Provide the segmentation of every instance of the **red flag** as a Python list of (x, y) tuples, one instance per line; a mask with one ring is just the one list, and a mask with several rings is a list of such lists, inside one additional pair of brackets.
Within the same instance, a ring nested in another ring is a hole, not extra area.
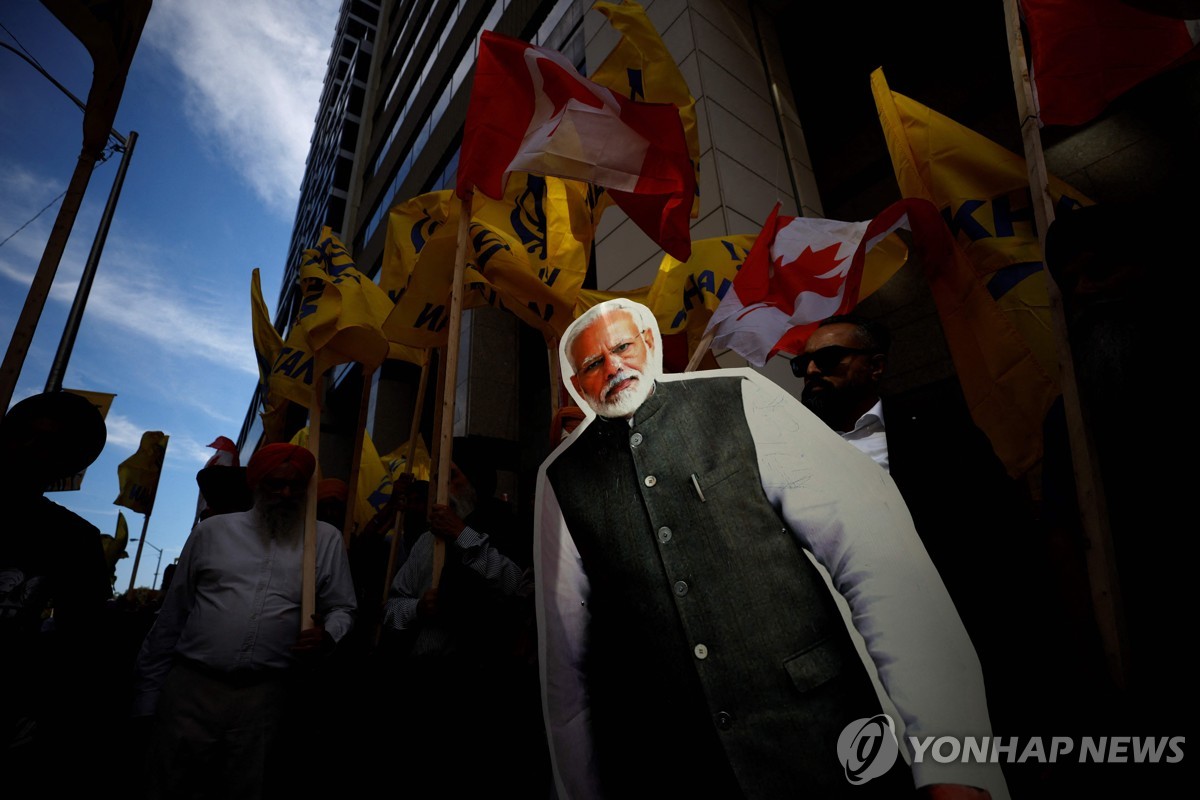
[(206, 462), (205, 467), (214, 466), (231, 466), (236, 467), (240, 466), (238, 450), (235, 443), (227, 437), (219, 436), (207, 446), (218, 450)]
[(1081, 125), (1098, 116), (1109, 103), (1138, 84), (1197, 55), (1197, 21), (1170, 18), (1140, 10), (1118, 0), (1021, 0), (1032, 56), (1034, 81), (1043, 124)]
[(635, 103), (582, 77), (560, 53), (487, 31), (482, 34), (459, 165), (457, 194), (462, 197), (475, 187), (493, 199), (501, 199), (508, 172), (521, 171), (586, 181), (606, 187), (617, 205), (648, 235), (673, 257), (685, 261), (690, 255), (689, 217), (695, 191), (695, 179), (677, 107), (667, 104)]
[(828, 316), (848, 312), (857, 304), (864, 260), (868, 251), (898, 228), (909, 228), (908, 213), (918, 205), (928, 206), (941, 224), (935, 208), (925, 200), (905, 199), (890, 206), (869, 222), (846, 222), (817, 218), (778, 216), (778, 204), (769, 217), (731, 287), (710, 319), (708, 331), (715, 331), (713, 348), (730, 348), (759, 367), (778, 352), (799, 353), (818, 322)]

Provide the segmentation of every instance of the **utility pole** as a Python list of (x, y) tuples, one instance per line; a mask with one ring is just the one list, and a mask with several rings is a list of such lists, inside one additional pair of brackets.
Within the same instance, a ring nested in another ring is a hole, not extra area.
[[(86, 46), (93, 62), (93, 79), (84, 111), (82, 147), (71, 179), (0, 368), (0, 412), (8, 408), (95, 164), (100, 158), (110, 134), (132, 59), (151, 6), (151, 0), (133, 0), (89, 5), (68, 0), (42, 0), (43, 4)], [(79, 101), (67, 92), (78, 106)], [(51, 79), (64, 92), (62, 85)]]

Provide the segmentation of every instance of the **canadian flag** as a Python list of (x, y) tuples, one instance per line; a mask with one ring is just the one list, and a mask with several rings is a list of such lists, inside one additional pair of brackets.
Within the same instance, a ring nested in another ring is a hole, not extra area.
[(729, 348), (759, 367), (778, 352), (798, 354), (817, 323), (829, 316), (848, 312), (857, 304), (865, 255), (892, 232), (900, 228), (913, 229), (908, 219), (911, 210), (942, 224), (935, 207), (923, 199), (904, 199), (892, 205), (870, 221), (848, 222), (818, 218), (778, 216), (779, 205), (772, 211), (730, 288), (713, 314), (705, 333), (714, 333), (712, 348)]
[(667, 104), (636, 103), (582, 77), (562, 54), (486, 30), (482, 35), (460, 157), (457, 192), (463, 198), (475, 187), (493, 199), (501, 199), (509, 172), (520, 171), (586, 181), (606, 187), (617, 205), (649, 236), (675, 258), (686, 261), (690, 254), (690, 213), (697, 186), (677, 107)]
[(215, 448), (217, 452), (212, 455), (205, 464), (206, 468), (212, 466), (226, 466), (239, 467), (239, 458), (237, 448), (234, 442), (225, 436), (219, 436), (208, 447)]
[(1044, 124), (1081, 125), (1095, 118), (1116, 98), (1155, 75), (1197, 57), (1200, 38), (1200, 20), (1171, 18), (1137, 8), (1135, 3), (1118, 0), (1020, 0), (1029, 39), (1033, 65), (1032, 76), (1037, 94), (1040, 119)]

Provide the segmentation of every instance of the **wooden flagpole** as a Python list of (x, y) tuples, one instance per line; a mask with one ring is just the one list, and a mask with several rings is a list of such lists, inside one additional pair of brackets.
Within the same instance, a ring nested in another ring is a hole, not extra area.
[[(408, 474), (414, 474), (414, 460), (417, 441), (420, 434), (420, 424), (430, 369), (430, 353), (426, 350), (426, 355), (421, 371), (414, 407), (405, 464)], [(393, 537), (390, 545), (382, 597), (386, 600), (389, 594), (392, 581), (395, 576), (400, 539), (405, 535), (403, 513), (398, 513), (393, 524)]]
[(704, 334), (696, 349), (689, 360), (684, 371), (689, 372), (695, 371), (710, 348), (712, 342), (715, 337), (715, 330), (710, 330)]
[[(465, 272), (468, 232), (471, 215), (472, 190), (461, 199), (454, 271), (452, 279), (452, 291), (445, 365), (444, 392), (441, 409), (442, 416), (439, 437), (437, 487), (436, 499), (437, 504), (447, 504), (449, 499), (448, 484), (453, 440), (456, 380), (463, 298), (463, 279)], [(432, 589), (438, 587), (445, 557), (445, 541), (435, 537), (433, 557)]]
[(151, 509), (144, 515), (142, 531), (138, 543), (131, 575), (129, 587), (127, 593), (128, 599), (133, 600), (135, 582), (146, 538)]
[(317, 485), (319, 478), (319, 448), (321, 424), (321, 414), (325, 377), (325, 370), (321, 369), (321, 360), (318, 354), (317, 361), (318, 371), (309, 408), (309, 424), (308, 447), (317, 463), (309, 482), (306, 498), (302, 561), (301, 631), (314, 627), (316, 571), (316, 525)]
[(357, 496), (357, 488), (361, 467), (362, 452), (365, 436), (366, 417), (369, 406), (370, 395), (375, 368), (368, 368), (364, 365), (362, 369), (362, 385), (354, 445), (352, 451), (352, 458), (348, 486), (346, 510), (342, 532), (344, 545), (348, 549), (350, 544)]
[[(1044, 267), (1069, 436), (1082, 526), (1087, 543), (1085, 553), (1094, 610), (1108, 661), (1109, 672), (1118, 687), (1126, 686), (1129, 660), (1127, 636), (1111, 531), (1095, 448), (1084, 420), (1060, 290), (1048, 268)], [(1038, 124), (1038, 117), (1027, 67), (1016, 0), (1004, 0), (1010, 60), (1025, 152), (1033, 209), (1041, 247), (1044, 255), (1046, 234), (1055, 216)]]

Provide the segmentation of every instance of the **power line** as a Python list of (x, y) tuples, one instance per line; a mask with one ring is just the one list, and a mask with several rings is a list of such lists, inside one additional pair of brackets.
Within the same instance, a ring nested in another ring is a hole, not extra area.
[(33, 217), (23, 224), (11, 234), (2, 241), (0, 241), (0, 248), (18, 234), (25, 228), (39, 217), (44, 212), (49, 209), (62, 199), (66, 193), (66, 189), (38, 212)]
[[(65, 190), (23, 224), (0, 242), (0, 247), (2, 247), (10, 240), (32, 223), (46, 211), (52, 207), (64, 197), (67, 190)], [(93, 168), (94, 169), (107, 161), (116, 150), (120, 149), (118, 145), (110, 144), (106, 151), (96, 163)], [(1, 22), (0, 27), (4, 27)]]

